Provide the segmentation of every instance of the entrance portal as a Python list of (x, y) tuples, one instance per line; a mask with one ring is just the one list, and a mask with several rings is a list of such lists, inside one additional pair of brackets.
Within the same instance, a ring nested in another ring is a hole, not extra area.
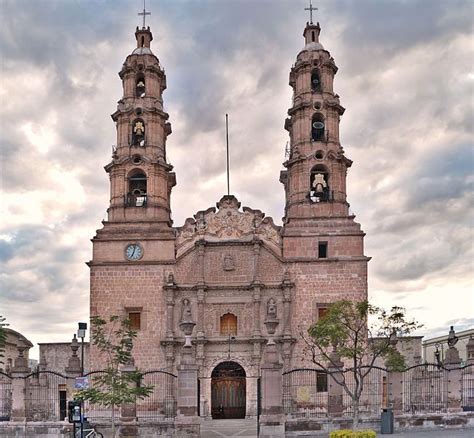
[(245, 418), (246, 404), (246, 375), (244, 370), (237, 362), (227, 361), (221, 363), (213, 369), (211, 376), (211, 413), (213, 419), (234, 419)]

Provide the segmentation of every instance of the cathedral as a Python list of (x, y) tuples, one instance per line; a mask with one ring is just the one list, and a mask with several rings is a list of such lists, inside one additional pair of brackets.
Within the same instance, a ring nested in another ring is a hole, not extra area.
[[(138, 369), (176, 371), (185, 337), (180, 322), (194, 323), (191, 340), (199, 378), (200, 415), (216, 418), (236, 418), (256, 415), (257, 383), (265, 346), (270, 336), (275, 343), (283, 371), (311, 365), (299, 335), (327, 311), (328, 305), (340, 299), (367, 300), (367, 258), (364, 254), (364, 233), (349, 210), (346, 194), (346, 174), (353, 161), (346, 157), (339, 138), (339, 122), (345, 110), (332, 86), (338, 69), (333, 58), (319, 41), (320, 26), (310, 21), (304, 29), (304, 45), (289, 73), (289, 84), (294, 92), (284, 125), (289, 134), (288, 153), (279, 177), (285, 192), (284, 218), (281, 227), (259, 210), (243, 206), (234, 195), (224, 195), (215, 205), (197, 212), (180, 227), (172, 224), (170, 197), (177, 178), (167, 158), (166, 141), (172, 130), (168, 115), (163, 109), (163, 93), (167, 87), (165, 70), (150, 46), (153, 38), (150, 27), (136, 28), (136, 48), (127, 56), (119, 74), (123, 87), (123, 94), (112, 117), (117, 129), (117, 141), (110, 163), (104, 167), (110, 178), (110, 201), (107, 218), (93, 239), (93, 255), (90, 263), (90, 314), (107, 318), (111, 315), (127, 317), (138, 334), (133, 347), (134, 362)], [(91, 347), (91, 369), (102, 369), (98, 352)]]

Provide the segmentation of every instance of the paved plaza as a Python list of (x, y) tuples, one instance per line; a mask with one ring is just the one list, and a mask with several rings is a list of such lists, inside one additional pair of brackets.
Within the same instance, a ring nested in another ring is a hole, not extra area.
[[(211, 420), (203, 422), (201, 426), (201, 438), (219, 438), (228, 437), (253, 438), (257, 438), (257, 427), (256, 420), (251, 419), (239, 420)], [(377, 432), (378, 437), (387, 436), (392, 436), (398, 438), (474, 438), (474, 429), (446, 429), (414, 431), (397, 432), (392, 435), (382, 435)], [(314, 436), (316, 438), (327, 437), (329, 434), (304, 435), (308, 437)]]

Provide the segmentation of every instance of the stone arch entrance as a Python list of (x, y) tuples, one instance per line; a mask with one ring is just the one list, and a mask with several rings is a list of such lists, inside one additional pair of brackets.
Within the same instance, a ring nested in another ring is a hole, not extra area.
[(231, 361), (225, 361), (216, 366), (212, 372), (211, 377), (211, 413), (213, 419), (234, 419), (245, 418), (246, 410), (246, 374), (244, 369), (238, 363)]

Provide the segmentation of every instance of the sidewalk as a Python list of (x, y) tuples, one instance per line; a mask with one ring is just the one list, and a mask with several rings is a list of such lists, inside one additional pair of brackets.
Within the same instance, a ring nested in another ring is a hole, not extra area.
[(396, 432), (392, 435), (383, 435), (377, 432), (377, 437), (381, 437), (408, 438), (474, 438), (474, 428), (468, 428), (466, 429), (439, 429), (416, 431), (417, 430), (412, 431)]

